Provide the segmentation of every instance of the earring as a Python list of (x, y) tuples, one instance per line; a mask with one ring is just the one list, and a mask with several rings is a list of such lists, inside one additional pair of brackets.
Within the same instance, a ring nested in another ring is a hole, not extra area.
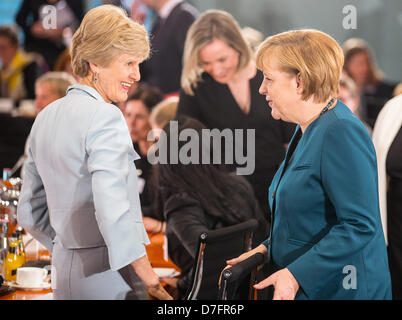
[(96, 84), (97, 84), (98, 80), (98, 73), (96, 72), (95, 71), (94, 76), (93, 83)]

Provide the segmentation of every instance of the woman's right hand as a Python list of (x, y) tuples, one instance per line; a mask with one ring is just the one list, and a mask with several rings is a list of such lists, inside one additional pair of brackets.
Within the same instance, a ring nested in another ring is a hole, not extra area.
[(145, 285), (147, 295), (149, 296), (149, 300), (155, 299), (160, 300), (173, 300), (173, 299), (167, 292), (163, 287), (159, 281), (158, 279), (158, 282), (153, 285)]
[(152, 299), (165, 300), (174, 300), (166, 291), (161, 284), (158, 276), (154, 271), (146, 255), (132, 262), (131, 265), (138, 276), (141, 279), (145, 286), (148, 297)]

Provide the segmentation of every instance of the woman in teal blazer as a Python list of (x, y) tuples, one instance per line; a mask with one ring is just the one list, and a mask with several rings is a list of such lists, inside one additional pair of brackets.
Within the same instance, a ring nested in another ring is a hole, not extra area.
[(343, 63), (343, 53), (336, 41), (326, 34), (315, 30), (299, 30), (282, 33), (266, 39), (259, 49), (257, 55), (257, 65), (264, 73), (264, 79), (259, 92), (266, 96), (274, 118), (296, 123), (297, 127), (288, 149), (285, 159), (275, 175), (269, 190), (269, 202), (272, 212), (270, 237), (256, 249), (227, 262), (232, 265), (257, 252), (266, 252), (273, 274), (255, 286), (259, 289), (274, 285), (274, 299), (391, 299), (391, 288), (385, 241), (379, 212), (376, 161), (375, 150), (365, 127), (342, 102), (335, 99), (338, 93), (338, 85)]

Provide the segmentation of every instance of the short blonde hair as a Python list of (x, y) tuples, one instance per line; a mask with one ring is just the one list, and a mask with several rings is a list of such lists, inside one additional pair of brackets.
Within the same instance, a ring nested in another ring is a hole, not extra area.
[(236, 20), (227, 12), (219, 10), (209, 10), (204, 13), (192, 24), (187, 33), (184, 49), (183, 58), (183, 70), (181, 78), (181, 85), (186, 94), (194, 95), (193, 89), (197, 87), (197, 83), (201, 80), (202, 69), (199, 54), (202, 48), (210, 43), (215, 39), (219, 39), (224, 41), (229, 46), (239, 53), (239, 58), (238, 71), (248, 65), (252, 57), (250, 48), (243, 36), (240, 28)]
[(315, 103), (324, 103), (331, 97), (336, 97), (339, 93), (339, 80), (341, 75), (344, 60), (343, 55), (343, 51), (339, 45), (332, 37), (325, 33), (317, 30), (306, 29), (304, 30), (293, 30), (285, 32), (269, 37), (261, 43), (257, 51), (256, 63), (258, 69), (263, 70), (264, 64), (273, 59), (278, 63), (281, 70), (295, 75), (300, 74), (303, 85), (302, 99), (307, 100), (312, 96)]
[(65, 96), (68, 87), (76, 83), (76, 81), (73, 76), (69, 74), (66, 72), (47, 72), (38, 78), (35, 82), (35, 86), (36, 86), (43, 83), (47, 83), (59, 97), (61, 97)]
[(342, 73), (339, 83), (340, 87), (346, 88), (350, 93), (352, 98), (355, 98), (359, 96), (359, 95), (356, 84), (355, 84), (354, 80), (345, 73)]
[(147, 33), (144, 27), (130, 19), (124, 10), (113, 5), (101, 5), (90, 10), (85, 16), (80, 26), (74, 34), (72, 41), (70, 52), (72, 61), (72, 66), (74, 74), (80, 77), (84, 77), (88, 75), (89, 69), (89, 62), (105, 67), (109, 65), (116, 55), (122, 53), (132, 54), (143, 60), (148, 58), (150, 49)]
[(357, 54), (362, 52), (366, 54), (368, 61), (369, 68), (368, 73), (367, 84), (376, 84), (382, 80), (384, 76), (382, 72), (376, 65), (374, 57), (371, 49), (369, 45), (365, 40), (358, 38), (350, 38), (343, 44), (344, 58), (345, 62), (344, 67), (345, 72), (351, 77), (351, 75), (348, 69), (348, 64), (351, 59)]
[(175, 96), (172, 96), (162, 101), (155, 106), (150, 115), (150, 122), (160, 128), (163, 128), (170, 121), (174, 119), (176, 114), (177, 108), (179, 102), (179, 98)]

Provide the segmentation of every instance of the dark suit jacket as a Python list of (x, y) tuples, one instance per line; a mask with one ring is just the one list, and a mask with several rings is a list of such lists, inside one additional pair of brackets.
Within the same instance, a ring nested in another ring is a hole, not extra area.
[[(3, 168), (11, 168), (15, 165), (18, 160), (24, 153), (24, 151), (26, 140), (29, 134), (34, 121), (33, 118), (18, 117), (14, 117), (9, 114), (0, 113), (0, 126), (1, 130), (0, 137), (0, 169), (2, 172)], [(19, 176), (19, 171), (17, 171), (15, 176)]]
[(196, 18), (198, 14), (197, 10), (193, 7), (186, 3), (182, 2), (175, 6), (168, 17), (162, 22), (163, 24), (155, 34), (150, 34), (151, 46), (151, 57), (141, 65), (141, 79), (152, 86), (157, 86), (166, 94), (179, 91), (180, 87), (180, 80), (182, 69), (182, 57), (186, 35), (189, 28)]
[[(386, 247), (380, 216), (378, 198), (376, 154), (370, 138), (364, 126), (342, 102), (338, 101), (337, 105), (310, 124), (302, 136), (284, 173), (284, 162), (280, 167), (271, 184), (269, 201), (273, 214), (273, 227), (269, 240), (264, 243), (268, 248), (270, 259), (281, 269), (287, 267), (301, 285), (295, 299), (391, 299), (391, 287)], [(288, 148), (292, 151), (300, 131), (299, 126)], [(290, 156), (288, 151), (286, 159)]]

